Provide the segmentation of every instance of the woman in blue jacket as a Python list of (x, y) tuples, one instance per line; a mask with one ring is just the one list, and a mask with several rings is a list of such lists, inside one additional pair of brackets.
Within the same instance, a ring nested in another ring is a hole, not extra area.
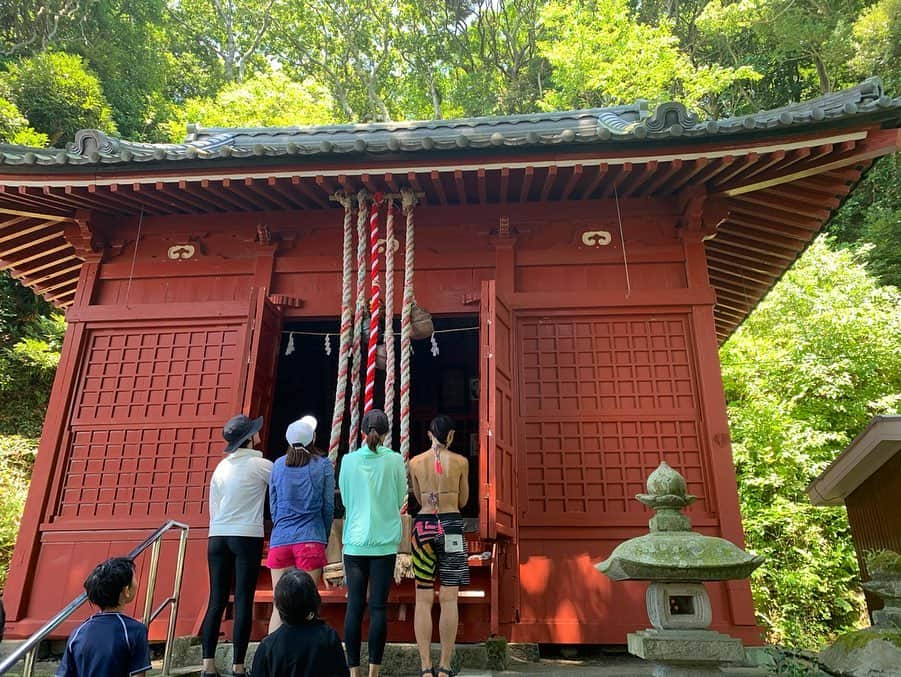
[[(271, 517), (273, 522), (266, 565), (271, 571), (273, 591), (285, 571), (295, 568), (307, 571), (316, 583), (320, 580), (323, 568), (327, 562), (326, 547), (333, 522), (335, 481), (333, 465), (313, 444), (316, 422), (312, 416), (306, 416), (290, 425), (285, 433), (289, 447), (286, 455), (275, 461), (269, 484)], [(270, 634), (281, 625), (280, 615), (274, 609), (269, 624)]]

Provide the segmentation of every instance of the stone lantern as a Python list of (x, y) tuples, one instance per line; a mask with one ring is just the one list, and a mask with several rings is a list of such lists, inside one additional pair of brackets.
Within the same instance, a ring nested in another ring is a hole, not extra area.
[(711, 604), (704, 582), (747, 578), (763, 561), (763, 557), (750, 555), (725, 539), (703, 535), (691, 530), (691, 520), (681, 511), (697, 499), (688, 493), (684, 478), (663, 461), (647, 480), (648, 493), (636, 495), (637, 500), (653, 509), (656, 513), (649, 523), (651, 533), (622, 542), (606, 560), (596, 565), (597, 569), (614, 580), (651, 580), (646, 595), (647, 612), (653, 629), (628, 634), (628, 649), (632, 654), (656, 663), (655, 677), (720, 674), (719, 665), (744, 662), (744, 650), (740, 640), (708, 629), (712, 619)]

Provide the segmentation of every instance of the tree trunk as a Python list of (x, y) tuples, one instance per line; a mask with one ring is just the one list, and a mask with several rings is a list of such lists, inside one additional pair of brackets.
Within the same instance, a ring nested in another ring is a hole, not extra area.
[(826, 94), (832, 92), (831, 82), (824, 63), (818, 55), (814, 55), (814, 59), (818, 76), (821, 94)]

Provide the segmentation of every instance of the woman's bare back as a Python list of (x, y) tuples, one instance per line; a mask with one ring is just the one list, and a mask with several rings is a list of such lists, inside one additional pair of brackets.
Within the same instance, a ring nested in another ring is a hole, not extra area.
[(413, 458), (410, 462), (410, 472), (413, 492), (422, 507), (422, 513), (457, 513), (468, 501), (469, 496), (468, 477), (468, 459), (447, 449), (441, 449), (438, 455), (442, 471), (440, 475), (436, 469), (436, 453), (431, 449)]

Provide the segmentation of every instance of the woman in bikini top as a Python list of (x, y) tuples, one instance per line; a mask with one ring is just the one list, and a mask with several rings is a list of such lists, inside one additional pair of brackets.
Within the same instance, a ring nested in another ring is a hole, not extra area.
[(440, 415), (431, 422), (428, 433), (432, 445), (429, 451), (414, 458), (410, 463), (410, 470), (414, 494), (422, 507), (420, 515), (450, 514), (457, 513), (468, 502), (468, 461), (462, 456), (447, 449), (454, 439), (453, 420), (447, 415)]

